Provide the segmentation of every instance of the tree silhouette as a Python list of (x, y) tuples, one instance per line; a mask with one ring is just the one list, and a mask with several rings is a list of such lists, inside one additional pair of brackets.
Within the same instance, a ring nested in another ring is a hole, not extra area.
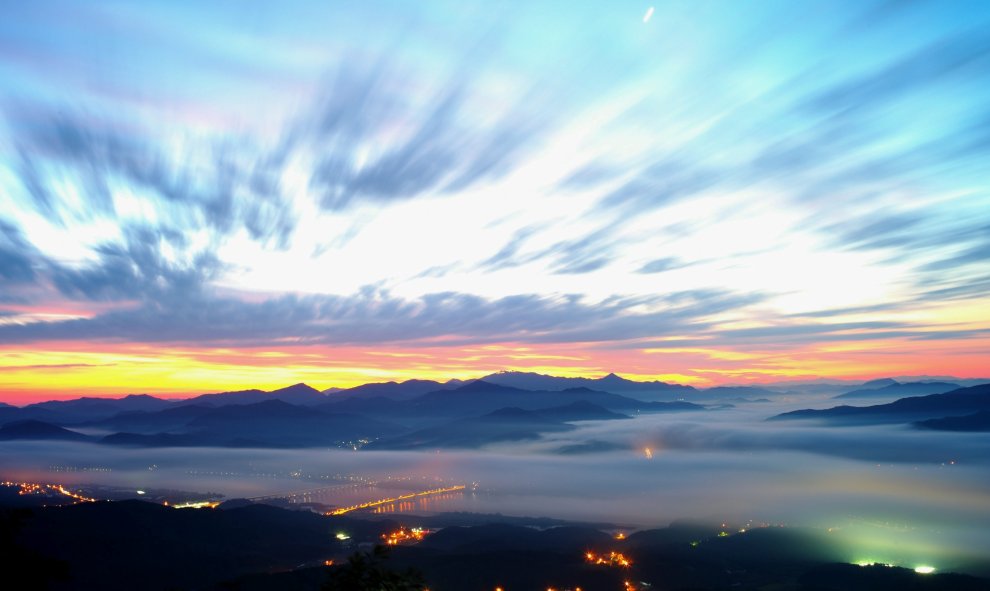
[(372, 552), (358, 552), (349, 557), (347, 564), (332, 570), (329, 579), (322, 587), (322, 591), (425, 591), (426, 587), (424, 576), (418, 570), (411, 568), (401, 571), (394, 571), (387, 568), (383, 564), (389, 553), (383, 545), (376, 545)]

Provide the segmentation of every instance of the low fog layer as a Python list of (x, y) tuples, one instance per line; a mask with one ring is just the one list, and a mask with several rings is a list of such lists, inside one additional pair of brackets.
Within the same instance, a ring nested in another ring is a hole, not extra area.
[(925, 432), (901, 425), (838, 427), (803, 421), (767, 422), (765, 418), (800, 402), (747, 404), (731, 409), (640, 416), (630, 420), (580, 423), (577, 430), (522, 444), (503, 444), (476, 451), (435, 451), (412, 452), (185, 448), (179, 449), (123, 449), (91, 444), (44, 442), (0, 443), (0, 476), (16, 479), (217, 492), (229, 497), (256, 496), (306, 490), (338, 483), (334, 478), (359, 477), (374, 480), (409, 477), (411, 481), (329, 494), (319, 500), (339, 505), (379, 497), (388, 487), (427, 488), (434, 483), (480, 483), (479, 493), (435, 503), (430, 509), (552, 517), (652, 528), (680, 519), (702, 519), (740, 528), (747, 522), (828, 527), (849, 546), (849, 561), (873, 560), (904, 564), (935, 564), (940, 568), (990, 572), (984, 557), (990, 547), (990, 493), (985, 484), (990, 478), (990, 439), (983, 434)]

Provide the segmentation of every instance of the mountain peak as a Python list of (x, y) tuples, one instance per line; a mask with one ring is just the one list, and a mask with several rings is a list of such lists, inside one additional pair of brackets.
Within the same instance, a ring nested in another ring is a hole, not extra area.
[(873, 388), (878, 388), (895, 385), (899, 383), (899, 382), (891, 378), (881, 378), (868, 381), (862, 384), (862, 387)]
[(287, 387), (271, 391), (270, 394), (285, 393), (319, 393), (319, 391), (312, 387), (304, 383), (300, 382)]
[(502, 386), (482, 379), (478, 379), (468, 383), (455, 389), (458, 392), (480, 392), (496, 390), (502, 388)]

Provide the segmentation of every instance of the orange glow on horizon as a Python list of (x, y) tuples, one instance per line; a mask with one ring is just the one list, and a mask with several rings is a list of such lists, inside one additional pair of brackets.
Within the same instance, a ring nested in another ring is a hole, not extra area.
[(0, 346), (0, 401), (17, 404), (85, 396), (117, 397), (137, 393), (180, 398), (206, 393), (255, 388), (271, 390), (302, 382), (321, 390), (331, 387), (346, 388), (370, 382), (415, 379), (475, 379), (500, 370), (533, 372), (568, 377), (600, 377), (612, 371), (633, 381), (655, 380), (704, 387), (722, 384), (756, 385), (783, 380), (836, 379), (864, 380), (897, 375), (952, 375), (962, 378), (985, 377), (985, 351), (990, 349), (990, 338), (963, 340), (933, 340), (839, 341), (784, 350), (751, 348), (743, 352), (725, 348), (603, 348), (597, 343), (577, 343), (561, 345), (503, 344), (456, 347), (420, 347), (409, 345), (390, 349), (293, 345), (247, 348), (222, 347), (200, 348), (174, 345), (61, 342), (30, 346)]

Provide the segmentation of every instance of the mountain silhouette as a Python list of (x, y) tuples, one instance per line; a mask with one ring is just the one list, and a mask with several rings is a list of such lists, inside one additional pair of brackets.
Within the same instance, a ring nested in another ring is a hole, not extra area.
[(916, 427), (924, 429), (948, 431), (990, 431), (990, 410), (985, 410), (961, 416), (956, 416), (925, 420), (914, 423)]
[(559, 377), (530, 372), (503, 371), (490, 374), (481, 378), (482, 381), (505, 386), (530, 390), (557, 391), (578, 387), (586, 387), (594, 390), (632, 395), (643, 400), (670, 400), (689, 396), (696, 391), (693, 387), (656, 381), (640, 382), (629, 380), (612, 373), (599, 378)]
[(405, 449), (475, 448), (498, 442), (538, 439), (542, 433), (573, 430), (574, 427), (564, 422), (546, 417), (537, 412), (514, 407), (504, 407), (480, 417), (461, 419), (369, 444), (368, 449)]
[(338, 390), (331, 395), (333, 400), (343, 400), (357, 396), (370, 398), (379, 397), (394, 400), (407, 400), (432, 391), (456, 388), (462, 384), (456, 383), (443, 383), (431, 380), (422, 380), (413, 379), (401, 382), (394, 381), (379, 383), (370, 383), (347, 389)]
[(883, 398), (900, 398), (923, 395), (944, 393), (960, 388), (958, 384), (946, 382), (915, 382), (901, 383), (891, 380), (893, 383), (878, 387), (859, 389), (841, 394), (834, 398), (839, 399), (860, 399)]
[(92, 440), (89, 436), (54, 425), (36, 420), (21, 420), (7, 423), (0, 427), (0, 440), (52, 440), (75, 441), (87, 441)]
[(327, 398), (323, 393), (303, 383), (299, 383), (286, 387), (268, 392), (256, 389), (206, 394), (183, 400), (181, 404), (191, 404), (215, 406), (252, 404), (272, 400), (286, 402), (291, 404), (314, 405), (326, 402)]
[(822, 410), (804, 409), (781, 414), (771, 418), (777, 420), (815, 418), (841, 422), (864, 423), (907, 422), (952, 416), (959, 416), (990, 409), (990, 383), (977, 386), (957, 389), (946, 393), (905, 398), (886, 404), (862, 407), (840, 406)]

